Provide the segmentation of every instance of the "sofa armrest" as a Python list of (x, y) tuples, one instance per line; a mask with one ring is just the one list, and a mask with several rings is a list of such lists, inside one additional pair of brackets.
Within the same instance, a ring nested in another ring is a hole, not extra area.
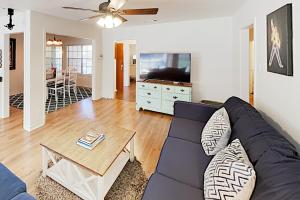
[(176, 101), (174, 104), (174, 116), (179, 118), (183, 118), (192, 120), (199, 121), (206, 123), (210, 118), (215, 111), (218, 110), (218, 107), (216, 107), (204, 104), (198, 103), (184, 102), (180, 101)]
[(3, 200), (8, 200), (13, 198), (19, 194), (26, 192), (26, 187), (25, 183), (16, 176), (8, 169), (2, 164), (0, 162), (0, 199)]
[(35, 200), (35, 198), (27, 193), (24, 192), (24, 193), (19, 194), (12, 199), (10, 200)]

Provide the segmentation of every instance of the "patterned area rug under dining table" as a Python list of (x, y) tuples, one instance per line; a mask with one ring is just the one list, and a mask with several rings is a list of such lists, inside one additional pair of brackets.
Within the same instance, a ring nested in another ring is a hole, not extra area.
[[(58, 96), (58, 101), (55, 100), (55, 96), (49, 96), (46, 102), (45, 111), (47, 113), (53, 112), (69, 105), (83, 100), (91, 97), (92, 96), (92, 92), (91, 88), (83, 87), (77, 87), (77, 92), (76, 96), (75, 93), (71, 90), (70, 96), (66, 91), (65, 98), (64, 97), (63, 93), (59, 93)], [(19, 94), (18, 94), (10, 96), (10, 105), (19, 109), (23, 109), (24, 100), (23, 95), (23, 93)]]

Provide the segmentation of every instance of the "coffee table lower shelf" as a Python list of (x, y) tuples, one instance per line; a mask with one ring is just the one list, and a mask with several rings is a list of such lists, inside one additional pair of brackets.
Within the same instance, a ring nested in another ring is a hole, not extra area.
[[(134, 156), (133, 141), (131, 141), (129, 147), (130, 145), (130, 151), (125, 148), (124, 150), (116, 159), (112, 164), (104, 176), (101, 176), (67, 159), (62, 159), (58, 161), (55, 158), (57, 154), (43, 146), (42, 147), (42, 153), (43, 177), (47, 176), (71, 191), (81, 198), (85, 200), (104, 200), (105, 196), (117, 178), (126, 164), (130, 160), (132, 163), (134, 160)], [(53, 164), (50, 168), (48, 165), (49, 161), (52, 161)]]

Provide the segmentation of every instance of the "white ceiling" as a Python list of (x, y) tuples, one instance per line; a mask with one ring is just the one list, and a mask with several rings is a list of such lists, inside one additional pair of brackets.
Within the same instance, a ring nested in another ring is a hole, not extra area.
[[(159, 14), (155, 16), (125, 16), (130, 22), (126, 22), (126, 26), (156, 23), (179, 21), (199, 19), (221, 17), (228, 16), (232, 16), (234, 13), (246, 0), (128, 0), (128, 1), (123, 8), (136, 8), (159, 7)], [(104, 2), (104, 0), (33, 0), (0, 0), (0, 4), (1, 8), (5, 8), (9, 7), (21, 10), (28, 9), (51, 15), (68, 19), (77, 20), (93, 15), (94, 13), (83, 11), (79, 11), (65, 10), (60, 7), (65, 6), (69, 6), (96, 9), (100, 3)], [(0, 9), (0, 15), (6, 15), (6, 10), (4, 13), (3, 9)], [(157, 22), (152, 22), (153, 18), (159, 21)]]

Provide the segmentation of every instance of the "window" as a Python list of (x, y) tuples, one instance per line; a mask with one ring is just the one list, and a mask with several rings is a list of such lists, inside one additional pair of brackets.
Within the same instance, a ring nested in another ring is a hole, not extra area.
[(58, 69), (58, 70), (62, 70), (62, 46), (47, 46), (46, 49), (46, 69), (51, 69), (49, 68), (54, 67)]
[(68, 66), (76, 68), (79, 73), (84, 74), (92, 74), (92, 45), (75, 45), (73, 46), (68, 46), (67, 48)]

